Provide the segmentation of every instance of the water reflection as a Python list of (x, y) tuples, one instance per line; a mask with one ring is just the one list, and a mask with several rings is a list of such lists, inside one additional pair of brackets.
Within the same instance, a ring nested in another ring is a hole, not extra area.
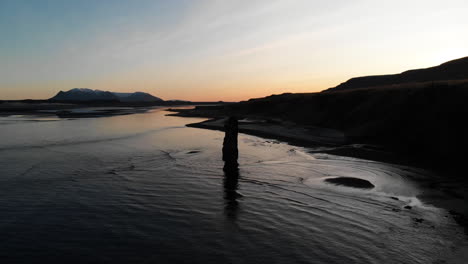
[(237, 199), (239, 195), (237, 192), (238, 186), (238, 181), (240, 176), (238, 168), (233, 168), (227, 169), (226, 167), (223, 169), (224, 173), (224, 178), (223, 182), (224, 190), (225, 208), (224, 210), (225, 214), (229, 219), (236, 220), (237, 218), (239, 203)]
[[(168, 112), (156, 110), (150, 113), (100, 118), (65, 120), (54, 122), (20, 122), (0, 126), (0, 237), (0, 253), (3, 263), (32, 263), (39, 259), (46, 259), (48, 263), (90, 263), (97, 262), (128, 263), (150, 262), (167, 263), (253, 263), (260, 261), (266, 263), (382, 263), (388, 260), (393, 263), (441, 263), (445, 256), (454, 256), (451, 252), (463, 235), (443, 210), (421, 206), (414, 198), (420, 191), (406, 179), (423, 177), (421, 170), (323, 154), (308, 155), (300, 151), (290, 152), (291, 145), (268, 143), (264, 139), (243, 135), (239, 136), (242, 172), (237, 168), (221, 173), (220, 149), (223, 134), (219, 132), (185, 127), (187, 122), (200, 122), (206, 119), (186, 119), (164, 115)], [(322, 182), (331, 175), (357, 177), (371, 181), (377, 187), (370, 191), (335, 186)], [(415, 205), (411, 210), (402, 208), (408, 204)], [(425, 219), (421, 224), (412, 219)], [(247, 202), (239, 192), (249, 198)]]

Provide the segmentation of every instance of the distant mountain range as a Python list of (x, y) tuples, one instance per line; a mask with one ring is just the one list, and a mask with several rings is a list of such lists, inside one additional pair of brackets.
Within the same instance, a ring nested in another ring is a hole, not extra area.
[(434, 67), (406, 71), (399, 74), (383, 75), (359, 77), (353, 78), (333, 88), (325, 90), (325, 92), (365, 88), (396, 85), (412, 83), (421, 83), (428, 82), (449, 81), (463, 80), (468, 79), (468, 57), (453, 60)]
[(87, 89), (89, 88), (75, 88), (65, 92), (61, 90), (58, 94), (48, 100), (57, 101), (79, 101), (83, 102), (92, 101), (104, 101), (127, 102), (160, 102), (165, 101), (148, 93), (139, 92), (129, 93), (118, 93), (106, 91)]

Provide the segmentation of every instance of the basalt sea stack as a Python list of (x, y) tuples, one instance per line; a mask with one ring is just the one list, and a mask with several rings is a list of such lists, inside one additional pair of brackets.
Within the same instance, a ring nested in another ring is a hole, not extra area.
[(238, 165), (237, 158), (238, 160), (238, 139), (237, 141), (238, 133), (238, 122), (237, 118), (233, 117), (229, 117), (224, 124), (225, 134), (223, 145), (223, 161), (225, 162), (224, 169), (229, 170), (237, 169)]

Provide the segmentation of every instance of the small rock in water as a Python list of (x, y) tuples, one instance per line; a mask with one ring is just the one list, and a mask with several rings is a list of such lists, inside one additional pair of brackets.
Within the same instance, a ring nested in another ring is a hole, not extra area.
[(396, 212), (400, 212), (401, 210), (397, 208), (392, 208), (392, 211)]
[(393, 197), (390, 197), (391, 199), (399, 201), (398, 200), (400, 199), (396, 197), (391, 196)]
[(186, 153), (188, 154), (195, 154), (201, 152), (197, 150), (193, 150), (195, 151), (190, 151)]
[(413, 218), (413, 220), (417, 223), (422, 223), (424, 220), (425, 219), (419, 218)]
[(412, 209), (412, 206), (406, 205), (408, 206), (404, 206), (405, 209)]
[(333, 178), (325, 179), (325, 182), (331, 183), (336, 185), (340, 185), (350, 187), (367, 189), (371, 189), (375, 187), (373, 184), (366, 180), (357, 178), (349, 177), (336, 177), (338, 178)]

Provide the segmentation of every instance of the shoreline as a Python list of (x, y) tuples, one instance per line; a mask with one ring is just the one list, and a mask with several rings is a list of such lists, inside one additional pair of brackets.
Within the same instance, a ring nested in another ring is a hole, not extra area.
[[(379, 145), (361, 144), (352, 143), (343, 132), (337, 130), (310, 126), (306, 127), (276, 120), (276, 121), (257, 119), (255, 120), (246, 122), (239, 119), (239, 132), (251, 135), (285, 142), (291, 145), (309, 148), (309, 154), (322, 153), (340, 156), (363, 159), (374, 161), (415, 167), (420, 168), (426, 168), (420, 164), (408, 161), (394, 152), (390, 151)], [(178, 111), (181, 109), (169, 109), (165, 111), (176, 112), (168, 116), (207, 118), (210, 119), (200, 122), (186, 124), (187, 127), (224, 131), (223, 122), (227, 117), (222, 116), (217, 116), (213, 117), (211, 114), (203, 113), (199, 114), (185, 111), (187, 110)]]
[[(309, 149), (308, 153), (323, 153), (332, 155), (349, 157), (385, 163), (393, 164), (397, 166), (407, 166), (425, 170), (429, 173), (425, 178), (411, 179), (418, 183), (423, 189), (423, 193), (417, 197), (434, 206), (445, 209), (452, 218), (463, 229), (466, 236), (468, 237), (468, 208), (466, 207), (468, 187), (462, 178), (444, 176), (440, 171), (436, 171), (404, 160), (396, 153), (388, 152), (378, 146), (365, 145), (361, 144), (348, 144), (344, 135), (341, 136), (336, 130), (332, 130), (314, 127), (307, 129), (303, 127), (291, 124), (269, 123), (264, 120), (258, 120), (252, 121), (241, 119), (239, 122), (239, 132), (268, 139), (278, 140), (295, 146), (304, 147)], [(201, 122), (186, 124), (187, 127), (224, 131), (223, 123), (226, 117), (218, 116)], [(185, 112), (181, 115), (177, 114), (169, 114), (170, 116), (191, 117)], [(321, 135), (321, 137), (307, 134), (311, 132)], [(449, 174), (454, 173), (446, 170), (443, 174)], [(169, 111), (178, 112), (177, 109), (169, 109)]]

